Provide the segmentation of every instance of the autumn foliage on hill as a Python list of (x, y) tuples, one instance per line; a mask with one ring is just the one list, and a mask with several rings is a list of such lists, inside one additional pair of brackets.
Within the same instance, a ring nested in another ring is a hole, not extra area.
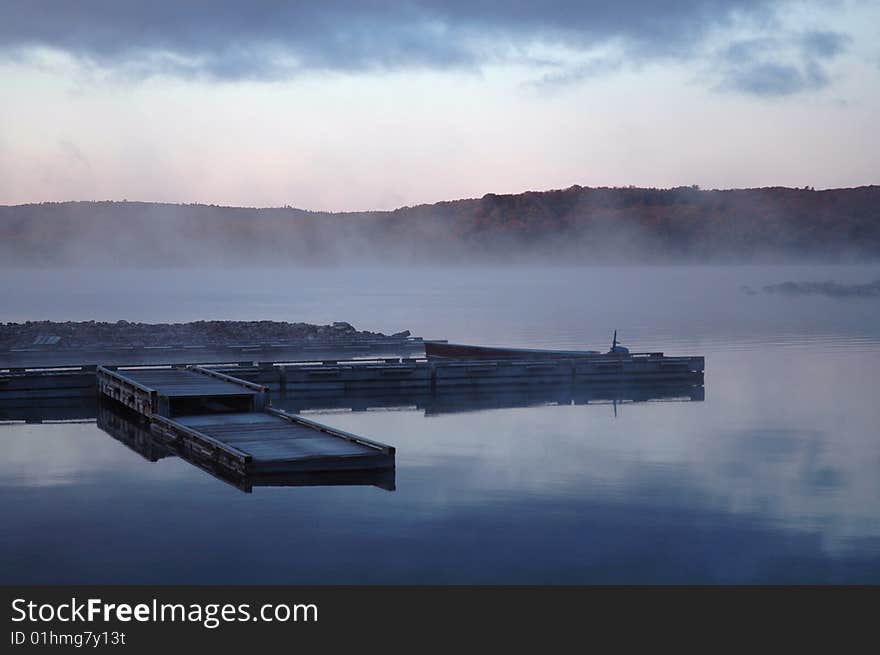
[(203, 263), (232, 264), (331, 264), (348, 262), (395, 263), (573, 263), (667, 261), (771, 261), (801, 258), (836, 261), (869, 260), (880, 258), (880, 186), (825, 190), (774, 188), (730, 190), (628, 188), (573, 188), (508, 195), (488, 194), (480, 198), (401, 208), (390, 212), (325, 213), (285, 208), (260, 209), (130, 202), (68, 202), (0, 207), (0, 261), (5, 265), (58, 265), (100, 263), (155, 265)]

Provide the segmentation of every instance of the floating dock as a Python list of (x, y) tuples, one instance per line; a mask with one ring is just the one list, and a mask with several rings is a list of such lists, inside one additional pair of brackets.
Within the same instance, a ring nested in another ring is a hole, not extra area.
[[(520, 358), (513, 350), (505, 358), (431, 359), (424, 357), (387, 357), (364, 359), (265, 360), (253, 358), (183, 364), (175, 360), (145, 365), (133, 360), (125, 365), (67, 364), (36, 366), (0, 365), (0, 420), (79, 420), (95, 415), (96, 396), (110, 399), (137, 418), (124, 424), (102, 413), (106, 431), (153, 462), (172, 453), (247, 491), (255, 484), (369, 484), (394, 489), (395, 448), (271, 407), (269, 394), (275, 391), (292, 411), (344, 407), (357, 411), (375, 406), (416, 405), (429, 414), (548, 403), (559, 404), (661, 400), (703, 400), (704, 357), (671, 357), (656, 353), (571, 355), (563, 350)], [(264, 349), (249, 354), (267, 354)], [(332, 473), (336, 482), (326, 481)]]
[(268, 389), (263, 386), (199, 366), (164, 369), (131, 369), (121, 370), (101, 366), (97, 367), (97, 381), (99, 393), (118, 402), (149, 419), (154, 415), (167, 416), (202, 412), (259, 411), (268, 404)]
[(257, 486), (373, 486), (392, 492), (395, 488), (395, 468), (355, 470), (304, 471), (257, 472), (239, 473), (207, 458), (195, 456), (185, 448), (160, 438), (151, 428), (150, 424), (144, 421), (134, 412), (110, 402), (100, 402), (95, 407), (97, 427), (151, 463), (170, 457), (176, 456), (201, 469), (216, 478), (249, 494)]
[(99, 366), (96, 372), (99, 392), (149, 421), (151, 430), (161, 441), (194, 458), (212, 463), (240, 476), (292, 472), (381, 469), (394, 467), (396, 449), (268, 406), (269, 395), (266, 387), (198, 366), (185, 368), (159, 369), (115, 369)]
[(262, 412), (184, 416), (171, 419), (159, 416), (154, 417), (153, 430), (167, 441), (224, 464), (235, 472), (248, 474), (324, 470), (357, 470), (394, 467), (394, 448), (282, 411), (268, 408)]
[[(584, 358), (532, 360), (501, 359), (430, 361), (424, 358), (396, 357), (352, 360), (264, 361), (245, 360), (209, 364), (181, 364), (167, 363), (138, 368), (142, 371), (183, 368), (215, 371), (289, 395), (302, 394), (392, 390), (429, 393), (437, 389), (454, 388), (534, 387), (543, 385), (640, 383), (648, 384), (672, 382), (695, 386), (704, 384), (704, 357), (676, 357), (648, 354), (628, 357), (602, 356)], [(86, 398), (94, 396), (97, 366), (89, 365), (38, 368), (0, 367), (0, 402)], [(102, 367), (106, 370), (134, 371), (136, 366)], [(149, 374), (130, 373), (135, 377)]]
[(412, 358), (387, 358), (372, 360), (305, 362), (263, 362), (253, 365), (217, 366), (218, 370), (289, 393), (300, 392), (307, 393), (319, 390), (350, 391), (373, 389), (421, 389), (426, 391), (446, 387), (478, 388), (484, 386), (509, 387), (572, 383), (579, 384), (599, 384), (628, 382), (651, 383), (678, 382), (697, 385), (703, 385), (705, 361), (703, 357), (670, 357), (657, 354), (645, 354), (623, 358), (616, 356), (597, 356), (585, 358), (470, 360), (432, 360)]

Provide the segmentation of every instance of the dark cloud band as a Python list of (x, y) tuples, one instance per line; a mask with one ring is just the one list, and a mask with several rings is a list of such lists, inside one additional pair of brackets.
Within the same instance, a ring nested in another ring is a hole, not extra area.
[[(477, 67), (488, 61), (522, 58), (530, 45), (554, 45), (585, 53), (611, 43), (621, 46), (627, 59), (635, 62), (696, 56), (709, 33), (738, 19), (768, 17), (778, 4), (767, 0), (620, 0), (612, 3), (605, 0), (467, 0), (382, 2), (375, 0), (328, 0), (321, 2), (282, 2), (263, 0), (154, 0), (147, 2), (116, 0), (1, 0), (0, 49), (17, 53), (38, 46), (58, 49), (102, 67), (123, 68), (137, 76), (164, 74), (230, 79), (278, 79), (310, 71), (343, 71)], [(818, 51), (834, 52), (835, 42), (819, 39), (811, 46)], [(561, 70), (555, 78), (572, 81), (584, 77), (583, 72)]]

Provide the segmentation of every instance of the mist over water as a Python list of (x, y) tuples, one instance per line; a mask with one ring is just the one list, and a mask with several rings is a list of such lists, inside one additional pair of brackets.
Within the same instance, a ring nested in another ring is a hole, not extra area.
[[(0, 465), (0, 521), (16, 527), (0, 535), (0, 582), (235, 583), (488, 582), (880, 582), (880, 440), (876, 381), (880, 363), (880, 298), (744, 293), (788, 281), (827, 281), (857, 285), (880, 279), (880, 266), (802, 266), (694, 266), (543, 268), (337, 268), (157, 271), (6, 270), (0, 292), (3, 320), (119, 320), (164, 322), (206, 319), (348, 321), (358, 328), (390, 333), (409, 328), (415, 335), (471, 343), (560, 348), (607, 348), (614, 328), (631, 350), (706, 356), (705, 401), (618, 404), (575, 405), (540, 402), (524, 407), (427, 412), (414, 402), (368, 411), (323, 411), (320, 421), (397, 446), (396, 492), (368, 486), (259, 488), (247, 495), (174, 457), (150, 463), (92, 425), (0, 425), (7, 453)], [(295, 399), (277, 398), (275, 405), (295, 407)]]
[(754, 289), (789, 280), (834, 280), (849, 285), (877, 278), (880, 265), (692, 266), (500, 267), (333, 267), (226, 269), (21, 269), (4, 271), (0, 297), (4, 321), (39, 320), (177, 322), (200, 320), (286, 320), (323, 324), (333, 321), (350, 321), (356, 328), (391, 333), (406, 329), (418, 336), (476, 343), (557, 348), (604, 348), (615, 328), (635, 350), (672, 350), (672, 346), (731, 349), (753, 341), (784, 345), (845, 336), (870, 338), (877, 333), (880, 303), (872, 298), (792, 297), (743, 293), (743, 286)]

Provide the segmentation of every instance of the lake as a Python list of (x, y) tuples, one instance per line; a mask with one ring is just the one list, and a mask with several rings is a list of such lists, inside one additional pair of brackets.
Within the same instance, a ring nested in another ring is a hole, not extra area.
[(811, 266), (807, 265), (553, 268), (194, 270), (3, 270), (0, 291), (0, 320), (125, 320), (156, 322), (208, 319), (347, 321), (360, 328), (466, 342), (531, 347), (606, 349), (614, 329), (632, 350), (706, 356), (705, 399), (578, 404), (549, 395), (509, 401), (463, 397), (435, 408), (406, 400), (361, 411), (331, 410), (308, 414), (323, 422), (397, 447), (394, 490), (368, 485), (256, 487), (248, 494), (173, 456), (150, 462), (91, 423), (0, 424), (4, 455), (0, 462), (0, 583), (235, 584), (422, 583), (879, 583), (880, 574), (880, 299), (766, 295), (761, 287), (793, 279), (861, 283), (880, 279), (880, 266)]

